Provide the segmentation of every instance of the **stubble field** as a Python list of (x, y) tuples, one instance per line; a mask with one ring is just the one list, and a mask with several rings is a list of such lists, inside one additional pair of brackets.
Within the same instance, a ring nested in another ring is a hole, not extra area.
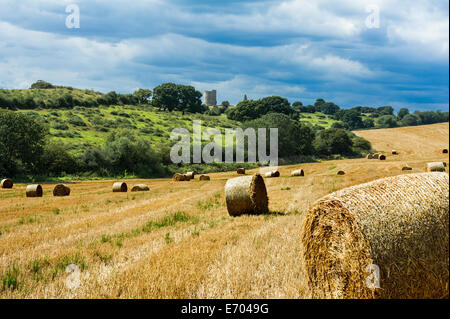
[[(224, 195), (224, 186), (227, 179), (238, 176), (234, 172), (210, 174), (211, 181), (176, 182), (166, 179), (138, 180), (125, 180), (130, 188), (133, 184), (144, 183), (150, 186), (151, 192), (127, 193), (111, 193), (113, 181), (92, 181), (71, 183), (71, 196), (62, 198), (52, 197), (53, 184), (43, 184), (44, 194), (43, 198), (25, 198), (25, 185), (17, 184), (12, 190), (0, 189), (0, 298), (306, 298), (310, 297), (301, 256), (300, 230), (304, 215), (309, 205), (322, 196), (342, 188), (383, 177), (409, 173), (400, 169), (407, 164), (413, 168), (412, 173), (425, 171), (426, 163), (432, 161), (449, 161), (448, 154), (442, 154), (442, 149), (449, 147), (449, 123), (433, 125), (354, 132), (372, 142), (373, 148), (388, 155), (386, 161), (359, 159), (323, 162), (280, 167), (281, 178), (265, 179), (271, 215), (231, 217), (227, 213)], [(67, 281), (76, 277), (64, 271), (69, 264), (76, 264), (81, 270), (78, 288), (68, 289)], [(290, 177), (290, 172), (298, 167), (305, 170), (305, 177)], [(344, 170), (347, 175), (337, 176), (337, 170)], [(399, 155), (390, 155), (392, 149), (398, 150)], [(257, 169), (246, 174), (257, 173)]]

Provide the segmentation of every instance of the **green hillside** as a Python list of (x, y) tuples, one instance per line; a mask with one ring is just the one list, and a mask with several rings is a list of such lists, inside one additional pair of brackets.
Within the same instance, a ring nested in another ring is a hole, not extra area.
[(108, 107), (104, 106), (93, 108), (77, 107), (69, 110), (59, 109), (19, 110), (19, 112), (34, 116), (39, 121), (48, 126), (50, 130), (51, 138), (69, 144), (72, 151), (78, 153), (89, 147), (102, 145), (110, 133), (118, 129), (127, 129), (142, 137), (150, 139), (155, 149), (161, 144), (167, 144), (170, 139), (170, 133), (175, 128), (185, 128), (192, 132), (192, 120), (201, 120), (204, 127), (218, 128), (222, 130), (238, 126), (238, 122), (227, 119), (226, 115), (214, 116), (199, 114), (183, 114), (179, 111), (165, 112), (150, 106), (117, 105)]

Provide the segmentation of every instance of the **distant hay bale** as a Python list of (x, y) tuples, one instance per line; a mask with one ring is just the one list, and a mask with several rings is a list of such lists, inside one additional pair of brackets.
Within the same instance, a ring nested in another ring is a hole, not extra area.
[(173, 180), (176, 181), (184, 181), (186, 180), (186, 176), (183, 174), (175, 173), (173, 176)]
[(69, 187), (63, 184), (59, 184), (55, 186), (53, 190), (53, 196), (69, 196), (71, 191)]
[(295, 170), (291, 172), (291, 176), (304, 176), (304, 170), (302, 169), (297, 169), (299, 170)]
[(8, 189), (14, 188), (13, 187), (14, 183), (13, 182), (11, 179), (7, 178), (1, 181), (1, 188)]
[(127, 189), (127, 184), (124, 182), (115, 182), (113, 185), (113, 192), (127, 192), (128, 188)]
[(149, 186), (145, 184), (137, 184), (132, 187), (131, 192), (148, 191), (150, 190)]
[(427, 163), (427, 171), (430, 172), (445, 172), (445, 167), (443, 162), (429, 162), (431, 163)]
[(345, 175), (346, 174), (345, 171), (340, 170), (340, 171), (337, 172), (337, 175)]
[(245, 174), (243, 175), (247, 174), (245, 172), (245, 168), (238, 168), (237, 170), (237, 174)]
[(266, 188), (263, 178), (258, 174), (251, 176), (246, 176), (233, 178), (228, 180), (225, 186), (226, 205), (229, 215), (236, 216), (243, 214), (260, 214), (268, 212), (268, 200)]
[(279, 171), (277, 170), (273, 170), (275, 171), (266, 172), (265, 175), (266, 178), (277, 177), (281, 176), (280, 175)]
[(210, 176), (206, 175), (200, 175), (199, 178), (200, 181), (208, 181), (210, 180)]
[(403, 168), (402, 166), (402, 171), (412, 170), (412, 167), (408, 166), (404, 166)]
[(189, 180), (192, 179), (194, 179), (195, 175), (195, 172), (191, 171), (192, 172), (186, 172), (188, 173), (184, 174)]
[(373, 154), (367, 154), (366, 159), (373, 159)]
[(37, 184), (32, 184), (34, 185), (28, 185), (26, 188), (26, 197), (42, 197), (43, 195), (43, 190), (41, 185)]
[(373, 159), (379, 159), (380, 154), (378, 153), (374, 153), (372, 156)]
[[(305, 265), (309, 284), (314, 298), (448, 298), (449, 266), (449, 177), (447, 173), (435, 172), (431, 173), (416, 173), (389, 177), (350, 187), (325, 196), (310, 207), (301, 230)], [(374, 288), (373, 277), (379, 278), (379, 289)], [(379, 276), (374, 275), (376, 266), (379, 267)]]
[(392, 152), (392, 155), (398, 155), (398, 152), (396, 150), (392, 150), (391, 154)]
[(380, 155), (379, 155), (378, 159), (381, 160), (386, 160), (386, 156), (382, 154)]
[(443, 153), (447, 154), (448, 153), (448, 149), (443, 149), (442, 152)]

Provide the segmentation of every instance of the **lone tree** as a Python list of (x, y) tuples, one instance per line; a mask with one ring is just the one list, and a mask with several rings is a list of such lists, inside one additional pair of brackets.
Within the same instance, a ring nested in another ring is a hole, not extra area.
[(153, 93), (153, 105), (158, 107), (160, 109), (167, 110), (170, 112), (174, 110), (179, 104), (179, 89), (175, 83), (164, 83), (154, 88)]
[(203, 109), (202, 106), (202, 100), (201, 102), (202, 93), (196, 90), (193, 86), (177, 85), (178, 94), (179, 98), (179, 103), (177, 107), (178, 110), (182, 111), (183, 116), (185, 112), (197, 113), (201, 113)]
[(198, 91), (192, 86), (180, 85), (173, 83), (165, 83), (161, 85), (154, 88), (153, 93), (153, 105), (168, 111), (178, 110), (183, 112), (188, 112), (195, 113), (203, 111), (201, 100), (202, 94)]

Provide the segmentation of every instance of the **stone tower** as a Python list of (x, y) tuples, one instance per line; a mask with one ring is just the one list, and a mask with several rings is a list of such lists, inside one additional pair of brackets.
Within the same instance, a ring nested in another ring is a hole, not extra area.
[(217, 104), (216, 94), (216, 90), (211, 90), (213, 91), (205, 91), (204, 94), (204, 104), (208, 106), (216, 106)]

